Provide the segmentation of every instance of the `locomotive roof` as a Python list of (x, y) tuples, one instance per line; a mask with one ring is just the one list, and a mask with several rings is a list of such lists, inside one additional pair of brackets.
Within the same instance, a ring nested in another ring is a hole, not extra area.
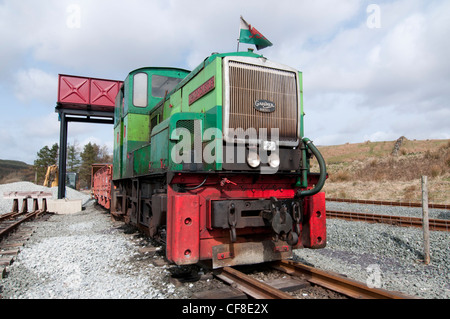
[[(254, 57), (256, 58), (263, 57), (263, 55), (257, 54), (250, 50), (248, 51), (237, 52), (221, 53), (213, 53), (208, 57), (203, 60), (203, 62), (198, 65), (194, 70), (190, 71), (185, 69), (172, 67), (144, 67), (136, 69), (130, 72), (128, 76), (133, 73), (140, 70), (158, 69), (159, 70), (175, 70), (185, 72), (190, 72), (167, 96), (169, 97), (173, 92), (177, 90), (181, 87), (187, 82), (195, 76), (203, 69), (218, 57), (237, 56)], [(164, 98), (162, 101), (157, 104), (158, 105), (165, 102)]]

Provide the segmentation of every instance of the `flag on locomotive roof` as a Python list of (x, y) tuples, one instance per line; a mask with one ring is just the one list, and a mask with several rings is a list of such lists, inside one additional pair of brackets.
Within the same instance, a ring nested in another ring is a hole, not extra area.
[(242, 16), (240, 18), (240, 33), (239, 42), (242, 43), (247, 43), (256, 45), (257, 50), (260, 50), (267, 47), (272, 46), (272, 43), (265, 37), (255, 28), (253, 27), (244, 20)]

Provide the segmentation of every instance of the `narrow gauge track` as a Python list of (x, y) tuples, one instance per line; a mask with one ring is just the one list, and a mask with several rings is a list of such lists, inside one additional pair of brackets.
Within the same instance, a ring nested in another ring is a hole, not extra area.
[[(13, 199), (12, 211), (8, 213), (0, 215), (0, 241), (1, 241), (12, 232), (21, 224), (29, 220), (37, 217), (47, 212), (47, 198), (52, 198), (52, 193), (40, 191), (28, 192), (19, 192), (13, 191), (11, 192), (7, 192), (3, 194), (3, 197)], [(30, 212), (28, 212), (28, 199), (33, 199), (33, 210)], [(22, 209), (19, 212), (19, 199), (23, 200)], [(38, 200), (42, 198), (42, 209), (39, 209)]]
[(377, 288), (370, 288), (365, 284), (339, 275), (334, 273), (324, 271), (296, 262), (289, 260), (283, 260), (273, 263), (273, 267), (279, 270), (281, 270), (291, 275), (303, 277), (311, 283), (318, 285), (345, 295), (351, 298), (360, 299), (411, 299), (412, 297), (399, 293)]
[[(349, 203), (369, 204), (378, 205), (394, 206), (411, 207), (422, 207), (422, 203), (406, 202), (385, 201), (365, 200), (350, 199), (330, 198), (326, 198), (326, 201), (344, 202)], [(441, 209), (450, 210), (450, 205), (446, 204), (437, 204), (429, 203), (428, 206), (431, 209)]]
[[(422, 227), (423, 223), (422, 218), (417, 217), (395, 216), (391, 215), (373, 214), (354, 212), (327, 210), (326, 214), (328, 218), (337, 218), (352, 221), (361, 221), (373, 223), (380, 223), (389, 224), (397, 226), (408, 227)], [(450, 231), (450, 220), (436, 219), (429, 219), (429, 226), (430, 230), (437, 231)]]
[(240, 290), (251, 297), (257, 299), (295, 299), (287, 293), (273, 287), (249, 276), (231, 267), (224, 267), (219, 270), (215, 276), (227, 283)]
[(38, 211), (28, 212), (13, 212), (1, 215), (0, 216), (0, 278), (4, 278), (7, 273), (7, 267), (11, 265), (19, 251), (19, 247), (24, 245), (23, 241), (27, 240), (32, 233), (29, 229), (22, 232), (16, 232), (19, 226), (23, 223), (39, 216), (46, 212), (39, 210)]
[(18, 228), (19, 225), (27, 221), (37, 217), (41, 215), (46, 212), (40, 210), (36, 210), (38, 211), (23, 213), (11, 212), (6, 214), (0, 215), (0, 241), (1, 241)]
[[(296, 262), (289, 260), (281, 260), (270, 264), (273, 268), (286, 273), (291, 276), (300, 278), (314, 285), (320, 286), (351, 298), (358, 299), (411, 299), (412, 297), (398, 293), (376, 288), (370, 288), (366, 285), (360, 282), (340, 276), (336, 274), (327, 272)], [(294, 299), (296, 298), (287, 293), (251, 277), (231, 267), (224, 267), (216, 272), (215, 276), (236, 288), (242, 291), (249, 296), (256, 299)]]
[[(26, 222), (37, 218), (47, 213), (46, 197), (51, 197), (51, 194), (40, 192), (11, 192), (9, 193), (3, 194), (4, 198), (9, 198), (13, 199), (13, 207), (11, 212), (0, 215), (0, 278), (4, 278), (7, 273), (7, 267), (13, 263), (20, 249), (19, 247), (23, 246), (25, 241), (29, 239), (33, 231), (29, 228), (18, 230), (20, 225)], [(28, 212), (28, 198), (33, 199), (33, 211)], [(23, 198), (23, 204), (20, 212), (18, 202), (19, 198)], [(42, 209), (39, 209), (38, 202), (38, 198), (42, 198), (43, 202)]]

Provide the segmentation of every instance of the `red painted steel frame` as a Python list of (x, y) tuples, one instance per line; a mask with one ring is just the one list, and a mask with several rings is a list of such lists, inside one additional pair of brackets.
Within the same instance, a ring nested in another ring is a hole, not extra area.
[(107, 209), (110, 209), (111, 201), (111, 191), (112, 169), (112, 164), (108, 164), (99, 169), (98, 169), (92, 177), (93, 181), (93, 185), (92, 189), (94, 197), (100, 205)]
[[(204, 179), (205, 175), (185, 174), (178, 173), (168, 186), (167, 227), (167, 258), (179, 265), (195, 263), (199, 260), (212, 259), (212, 246), (230, 243), (230, 230), (211, 228), (211, 201), (216, 200), (243, 199), (241, 200), (268, 199), (275, 197), (279, 199), (292, 199), (297, 191), (293, 186), (296, 182), (295, 177), (286, 177), (274, 175), (260, 175), (255, 182), (253, 176), (245, 176), (227, 177), (232, 183), (220, 183), (222, 179), (217, 175), (211, 176), (201, 188), (181, 193), (174, 190), (173, 185), (178, 183), (190, 186), (199, 185)], [(326, 242), (325, 199), (324, 193), (320, 193), (314, 196), (305, 199), (305, 210), (304, 217), (301, 227), (302, 234), (298, 244), (294, 248), (320, 248), (325, 246)], [(257, 227), (250, 227), (242, 229), (237, 229), (237, 242), (245, 242), (248, 240), (241, 235), (250, 235), (253, 241), (271, 240), (274, 234), (270, 228)]]

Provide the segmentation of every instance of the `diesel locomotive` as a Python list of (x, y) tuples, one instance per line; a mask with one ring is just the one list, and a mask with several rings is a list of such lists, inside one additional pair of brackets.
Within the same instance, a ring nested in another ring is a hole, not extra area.
[[(320, 153), (311, 141), (304, 137), (302, 73), (290, 67), (273, 62), (249, 50), (248, 52), (214, 53), (192, 71), (177, 68), (145, 67), (130, 72), (117, 94), (114, 121), (114, 149), (110, 198), (106, 202), (115, 218), (122, 218), (156, 239), (165, 243), (167, 260), (179, 265), (194, 264), (200, 261), (212, 261), (213, 268), (243, 264), (251, 264), (292, 257), (293, 248), (323, 248), (326, 244), (325, 196), (321, 190), (327, 177), (325, 163)], [(310, 158), (317, 157), (320, 171), (315, 173), (310, 172)]]

